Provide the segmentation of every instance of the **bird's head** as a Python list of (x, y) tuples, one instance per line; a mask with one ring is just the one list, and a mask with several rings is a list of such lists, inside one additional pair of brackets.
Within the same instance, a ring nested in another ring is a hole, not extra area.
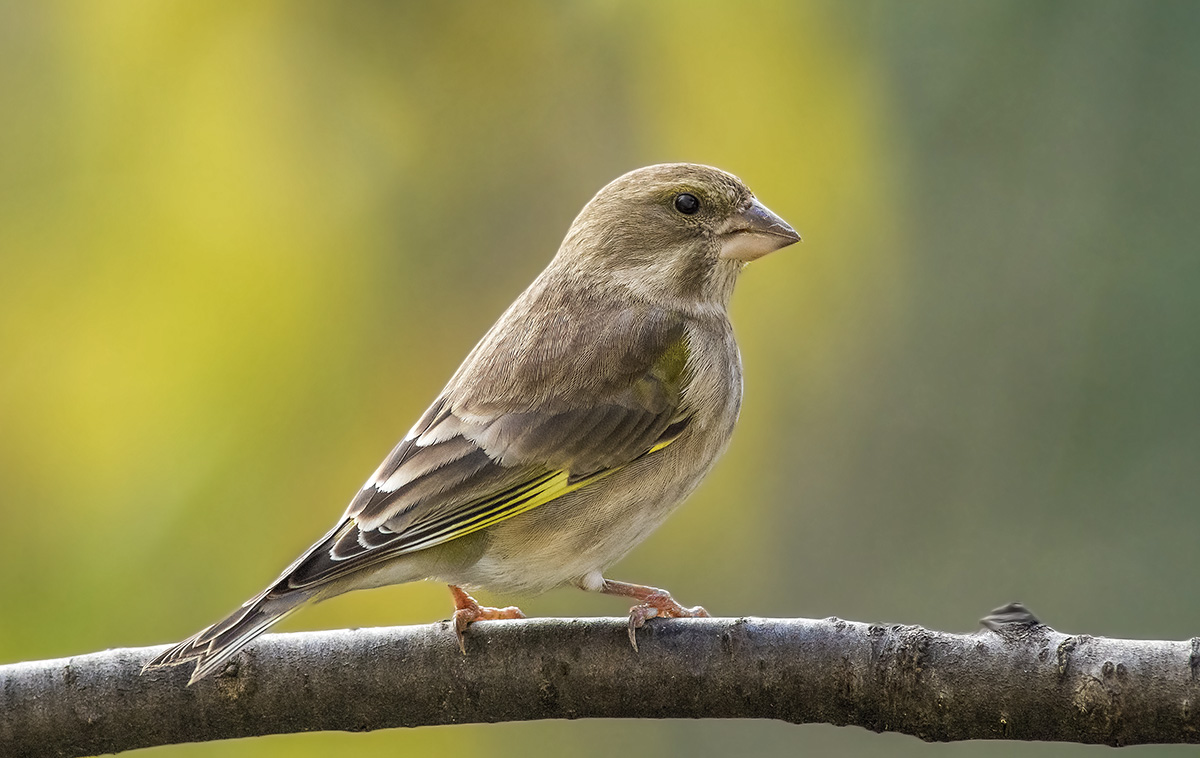
[(789, 225), (763, 205), (737, 177), (713, 167), (687, 163), (657, 164), (632, 171), (607, 184), (580, 212), (563, 243), (555, 263), (579, 273), (619, 284), (637, 295), (680, 297), (702, 302), (726, 303), (739, 270), (747, 263), (801, 239)]

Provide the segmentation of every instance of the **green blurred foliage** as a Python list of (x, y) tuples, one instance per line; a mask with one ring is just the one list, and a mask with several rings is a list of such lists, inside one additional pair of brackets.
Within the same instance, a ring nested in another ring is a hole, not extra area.
[[(1200, 630), (1194, 577), (1200, 574), (1200, 253), (1200, 148), (1200, 5), (1190, 2), (1074, 2), (434, 3), (0, 2), (0, 535), (0, 662), (179, 640), (252, 595), (325, 529), (494, 318), (549, 259), (576, 211), (604, 182), (638, 165), (670, 160), (710, 162), (739, 174), (807, 240), (750, 267), (733, 304), (748, 378), (743, 418), (729, 455), (690, 503), (611, 574), (661, 586), (720, 615), (838, 616), (969, 631), (989, 608), (1019, 598), (1064, 632), (1180, 639)], [(354, 735), (305, 735), (151, 750), (159, 756), (392, 755), (408, 749), (521, 755), (544, 739), (568, 755), (604, 755), (618, 746), (668, 754), (1059, 755), (1085, 752), (1076, 746), (995, 744), (930, 746), (899, 736), (767, 723), (587, 723), (505, 725)], [(445, 588), (415, 585), (341, 597), (289, 619), (291, 629), (428, 622), (448, 615)], [(565, 589), (521, 602), (534, 614), (620, 614), (622, 603)]]

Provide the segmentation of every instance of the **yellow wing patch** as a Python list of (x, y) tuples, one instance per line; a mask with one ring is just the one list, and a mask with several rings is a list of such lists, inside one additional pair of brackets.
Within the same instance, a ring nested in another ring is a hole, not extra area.
[(395, 550), (406, 553), (423, 549), (467, 535), (526, 512), (601, 479), (618, 470), (614, 467), (573, 482), (569, 481), (569, 473), (561, 470), (541, 476), (511, 492), (482, 501), (448, 519), (428, 524), (423, 524), (408, 533), (400, 535)]
[[(418, 551), (471, 534), (531, 510), (600, 480), (620, 470), (624, 466), (616, 466), (573, 480), (567, 470), (548, 472), (509, 490), (467, 505), (459, 510), (428, 521), (415, 523), (379, 547), (382, 553), (391, 556)], [(650, 455), (665, 448), (677, 439), (686, 425), (685, 421), (669, 428), (668, 433), (643, 455)], [(355, 523), (352, 519), (345, 529), (354, 528)]]

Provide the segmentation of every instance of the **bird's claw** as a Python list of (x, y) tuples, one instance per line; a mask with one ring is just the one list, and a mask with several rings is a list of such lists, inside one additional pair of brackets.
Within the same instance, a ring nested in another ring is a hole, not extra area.
[(686, 608), (673, 599), (668, 592), (659, 590), (645, 597), (645, 602), (631, 608), (629, 616), (628, 629), (629, 640), (635, 652), (639, 651), (636, 636), (636, 630), (644, 625), (647, 620), (654, 618), (694, 618), (699, 617), (706, 618), (711, 615), (701, 606)]
[(480, 620), (525, 619), (525, 615), (517, 606), (511, 606), (500, 608), (482, 606), (473, 598), (460, 588), (451, 585), (451, 589), (455, 602), (455, 610), (452, 619), (459, 648), (465, 656), (466, 652), (464, 632), (471, 623)]

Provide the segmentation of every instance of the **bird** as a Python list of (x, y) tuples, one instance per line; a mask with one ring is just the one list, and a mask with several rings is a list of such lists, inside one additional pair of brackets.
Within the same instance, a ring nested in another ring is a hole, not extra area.
[(606, 579), (603, 572), (654, 531), (697, 486), (729, 444), (742, 401), (742, 368), (727, 309), (738, 275), (749, 262), (801, 240), (795, 230), (761, 203), (738, 177), (714, 167), (691, 163), (665, 163), (635, 169), (608, 183), (582, 208), (549, 264), (474, 347), (426, 412), (357, 492), (337, 523), (264, 589), (231, 614), (153, 658), (142, 671), (196, 661), (189, 685), (218, 670), (254, 638), (302, 606), (353, 590), (431, 579), (449, 585), (454, 605), (453, 628), (464, 656), (466, 629), (475, 620), (525, 618), (519, 607), (482, 607), (467, 591), (479, 588), (510, 594), (534, 594), (565, 585), (632, 599), (627, 632), (636, 651), (636, 631), (651, 618), (707, 617), (704, 607), (683, 607), (662, 589)]

